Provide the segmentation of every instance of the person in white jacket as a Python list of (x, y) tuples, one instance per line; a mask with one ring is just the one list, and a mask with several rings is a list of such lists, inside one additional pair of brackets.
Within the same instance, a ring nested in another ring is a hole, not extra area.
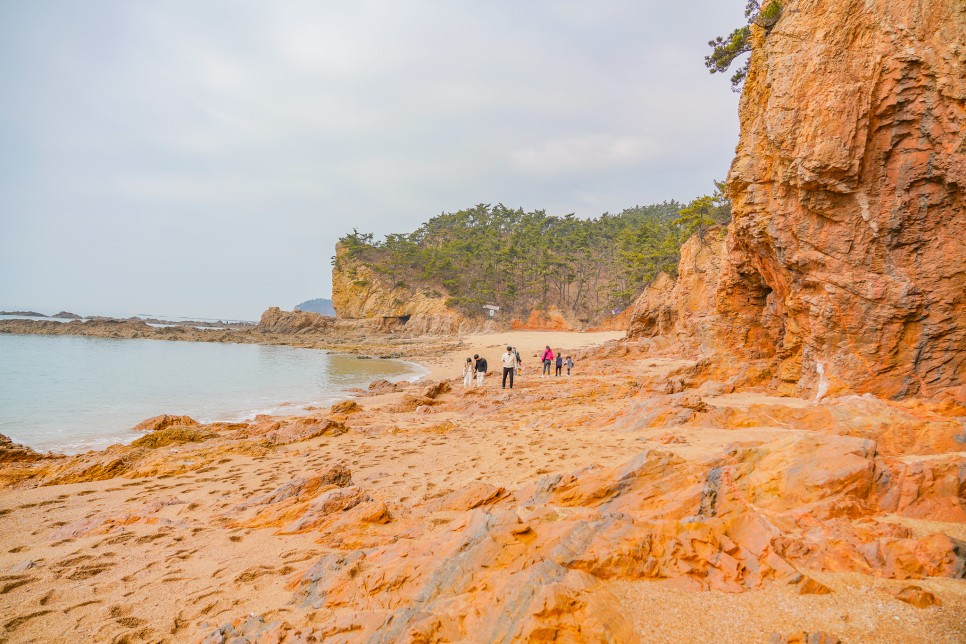
[(463, 384), (464, 387), (470, 387), (472, 383), (474, 374), (474, 370), (473, 359), (470, 357), (468, 357), (464, 365), (464, 369), (463, 373), (464, 377)]
[(502, 377), (502, 388), (505, 389), (507, 382), (507, 378), (509, 375), (509, 383), (511, 390), (513, 387), (514, 375), (516, 368), (516, 357), (512, 346), (507, 346), (506, 353), (503, 354), (502, 359), (503, 372)]

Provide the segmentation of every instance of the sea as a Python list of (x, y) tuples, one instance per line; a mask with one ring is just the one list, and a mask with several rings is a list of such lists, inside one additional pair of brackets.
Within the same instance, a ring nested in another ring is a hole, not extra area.
[(275, 346), (134, 339), (110, 339), (62, 335), (55, 336), (0, 334), (0, 432), (16, 442), (38, 450), (73, 454), (134, 440), (140, 435), (130, 429), (143, 420), (161, 414), (187, 415), (201, 422), (248, 420), (259, 414), (308, 414), (307, 407), (323, 407), (351, 396), (349, 389), (363, 387), (375, 380), (417, 380), (428, 373), (422, 366), (403, 361), (342, 355), (320, 350)]

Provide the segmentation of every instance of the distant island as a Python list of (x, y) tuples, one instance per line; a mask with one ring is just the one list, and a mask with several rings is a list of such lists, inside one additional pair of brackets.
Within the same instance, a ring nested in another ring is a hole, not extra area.
[(37, 317), (49, 317), (46, 315), (38, 312), (32, 311), (0, 311), (0, 315), (5, 316), (14, 316)]
[(305, 301), (295, 306), (296, 311), (313, 312), (328, 316), (334, 317), (336, 313), (331, 299), (326, 299), (318, 298)]
[(61, 311), (53, 315), (48, 316), (48, 315), (34, 311), (0, 311), (0, 315), (5, 316), (12, 316), (33, 317), (67, 319), (83, 319), (83, 317), (74, 313), (65, 311)]

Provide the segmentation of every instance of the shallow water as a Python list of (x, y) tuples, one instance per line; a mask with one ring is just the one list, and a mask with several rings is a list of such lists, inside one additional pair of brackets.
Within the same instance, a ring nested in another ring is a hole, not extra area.
[(35, 449), (76, 453), (138, 438), (129, 428), (147, 418), (163, 413), (188, 415), (200, 421), (251, 419), (256, 413), (296, 413), (308, 405), (322, 406), (347, 396), (347, 388), (364, 387), (374, 379), (414, 379), (426, 373), (420, 366), (395, 360), (363, 359), (316, 350), (277, 346), (144, 340), (120, 340), (84, 337), (0, 334), (0, 433)]

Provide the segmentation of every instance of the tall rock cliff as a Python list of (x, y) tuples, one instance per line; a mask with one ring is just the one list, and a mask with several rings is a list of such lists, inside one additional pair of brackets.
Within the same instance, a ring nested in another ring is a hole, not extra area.
[(893, 397), (931, 393), (963, 383), (966, 366), (966, 6), (961, 0), (791, 0), (770, 32), (754, 26), (753, 55), (740, 106), (741, 136), (727, 184), (734, 215), (717, 289), (717, 340), (728, 352), (773, 360), (787, 390), (812, 391), (826, 386)]

